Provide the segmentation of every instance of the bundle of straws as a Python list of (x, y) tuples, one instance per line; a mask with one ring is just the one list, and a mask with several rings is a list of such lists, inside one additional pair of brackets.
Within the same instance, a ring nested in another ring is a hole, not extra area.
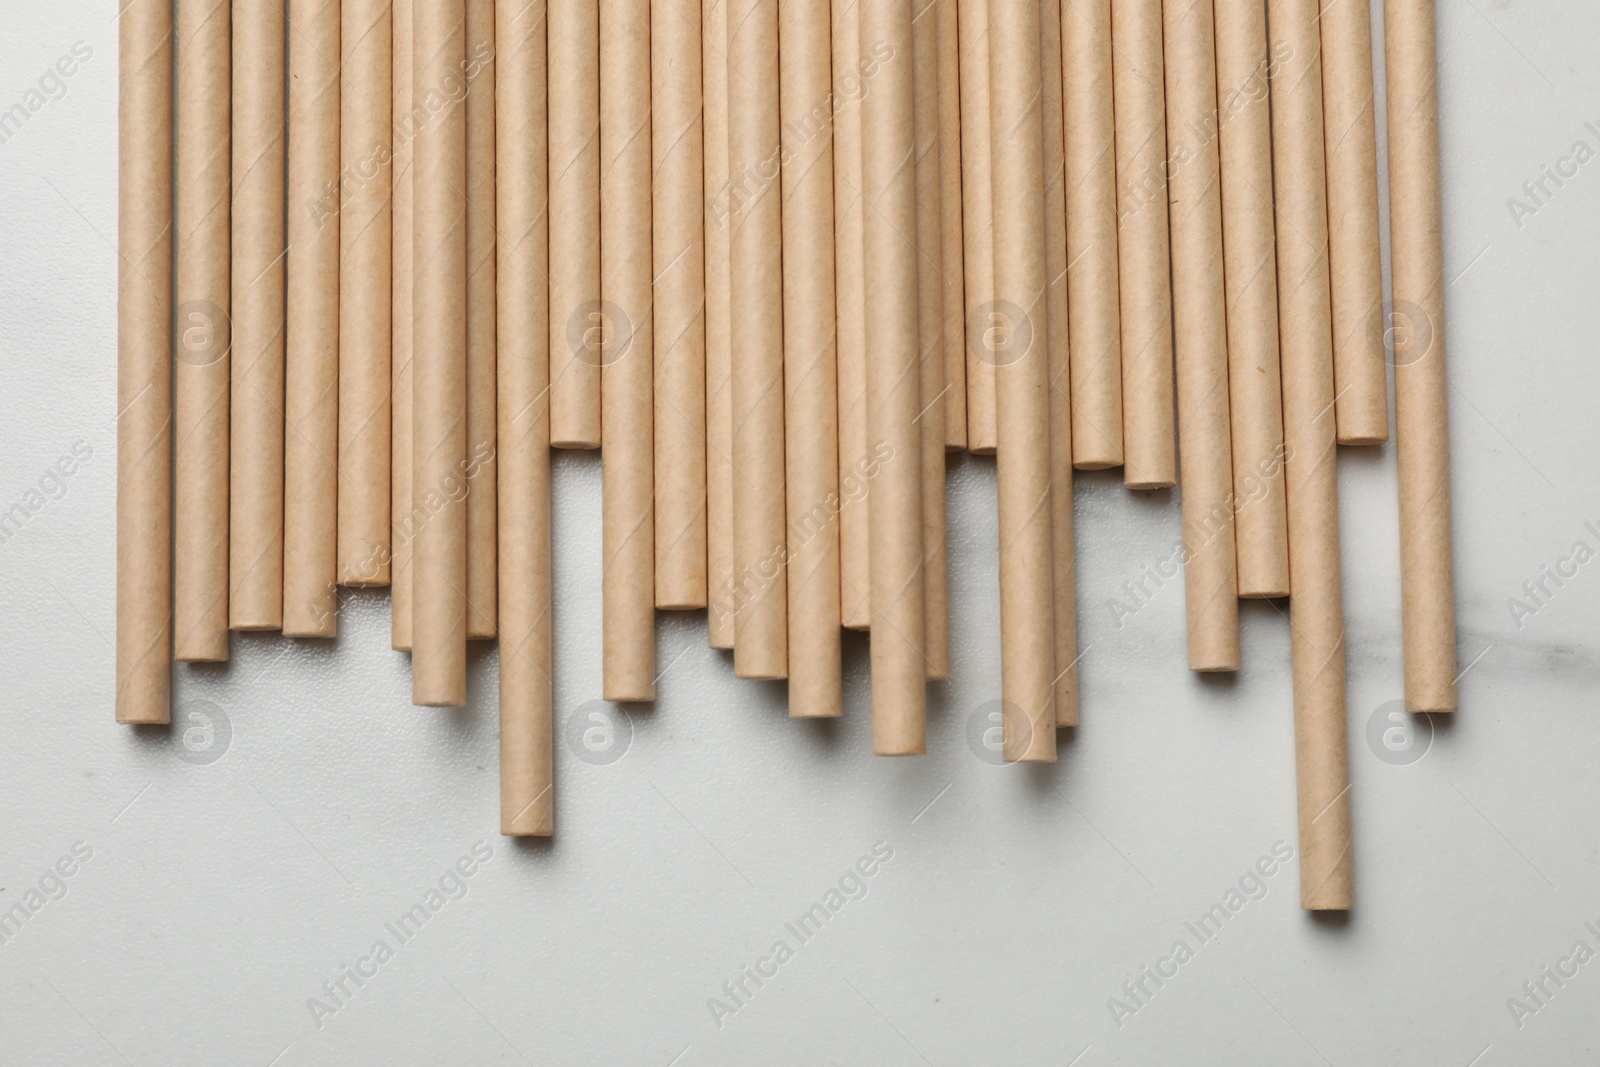
[(838, 0), (475, 0), (128, 1), (121, 16), (117, 719), (168, 723), (172, 661), (226, 661), (231, 629), (335, 637), (339, 586), (392, 588), (394, 648), (410, 651), (415, 704), (463, 704), (468, 641), (499, 638), (503, 834), (552, 833), (550, 448), (603, 449), (603, 696), (616, 702), (653, 700), (655, 611), (708, 608), (708, 637), (744, 678), (787, 679), (792, 716), (841, 714), (841, 628), (870, 631), (873, 746), (882, 755), (924, 752), (926, 682), (950, 674), (944, 457), (959, 449), (997, 456), (1004, 752), (1008, 760), (1053, 761), (1059, 727), (1078, 723), (1072, 496), (1073, 469), (1122, 468), (1132, 490), (1181, 486), (1190, 669), (1239, 669), (1238, 598), (1290, 598), (1303, 907), (1341, 910), (1352, 902), (1336, 447), (1387, 440), (1387, 337), (1394, 341), (1407, 702), (1418, 712), (1456, 704), (1433, 0), (1386, 0), (1392, 305), (1383, 298), (1371, 28), (1365, 0)]

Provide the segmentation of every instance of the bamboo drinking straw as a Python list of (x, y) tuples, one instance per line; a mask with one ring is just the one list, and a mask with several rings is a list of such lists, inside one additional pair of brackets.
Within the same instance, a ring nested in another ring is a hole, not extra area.
[(1289, 567), (1283, 473), (1283, 436), (1279, 360), (1277, 273), (1272, 199), (1272, 150), (1268, 90), (1268, 60), (1264, 6), (1252, 3), (1220, 3), (1215, 6), (1217, 79), (1220, 96), (1220, 143), (1235, 526), (1239, 595), (1248, 599), (1289, 595)]
[(1448, 390), (1446, 364), (1435, 13), (1433, 0), (1388, 0), (1385, 6), (1388, 103), (1392, 284), (1396, 320), (1407, 328), (1395, 334), (1396, 428), (1401, 507), (1402, 585), (1406, 701), (1417, 711), (1451, 711), (1458, 707), (1448, 443)]
[(599, 0), (567, 0), (549, 7), (549, 144), (551, 184), (550, 277), (551, 429), (554, 448), (599, 448), (601, 432), (600, 337), (604, 330), (600, 300), (599, 141)]
[(747, 678), (781, 678), (787, 675), (786, 592), (782, 561), (786, 541), (783, 383), (782, 230), (779, 180), (779, 73), (777, 0), (730, 0), (728, 27), (732, 306), (735, 565), (736, 642), (735, 674)]
[(337, 209), (340, 159), (340, 6), (338, 0), (299, 0), (294, 4), (289, 49), (290, 76), (287, 328), (285, 362), (283, 632), (296, 637), (333, 637), (336, 633), (339, 328), (339, 261), (341, 218), (322, 201), (331, 187)]
[(411, 84), (413, 72), (413, 0), (394, 0), (392, 17), (393, 37), (393, 160), (391, 290), (391, 430), (390, 437), (391, 531), (391, 646), (397, 650), (410, 650), (411, 646), (413, 571), (411, 566), (416, 523), (412, 516), (412, 345), (413, 147), (416, 131)]
[(496, 216), (503, 238), (497, 245), (499, 532), (499, 642), (501, 834), (549, 836), (553, 831), (551, 567), (547, 307), (546, 0), (498, 0), (496, 11), (496, 173), (517, 178), (498, 183)]
[(339, 471), (337, 528), (339, 581), (352, 586), (385, 586), (390, 582), (391, 284), (391, 203), (394, 166), (391, 130), (392, 50), (391, 0), (345, 0), (341, 28), (344, 80), (341, 97), (340, 240), (339, 310)]
[(278, 630), (283, 624), (284, 505), (285, 188), (285, 53), (286, 19), (282, 5), (240, 5), (233, 18), (232, 257), (230, 304), (233, 327), (230, 374), (229, 601), (230, 629)]
[(1002, 697), (1011, 714), (1004, 716), (1004, 758), (1014, 761), (1053, 761), (1056, 756), (1054, 597), (1047, 287), (1045, 241), (1044, 168), (1040, 6), (1037, 0), (990, 0), (990, 27), (994, 200), (1004, 208), (995, 213), (995, 288), (997, 305), (1010, 319), (1005, 342), (996, 352), (998, 435)]
[(944, 280), (941, 273), (943, 203), (940, 177), (939, 42), (935, 0), (913, 0), (913, 54), (917, 272), (918, 282), (919, 411), (916, 417), (922, 433), (921, 459), (925, 601), (924, 652), (927, 678), (949, 678), (950, 662), (949, 584), (946, 539), (946, 422), (943, 411), (948, 395), (944, 375)]
[(1320, 37), (1323, 71), (1330, 266), (1335, 351), (1336, 421), (1340, 444), (1374, 444), (1388, 439), (1388, 415), (1375, 130), (1371, 24), (1368, 5), (1349, 0), (1320, 0)]
[(1268, 17), (1275, 55), (1283, 55), (1271, 78), (1285, 445), (1292, 599), (1291, 622), (1299, 824), (1301, 904), (1308, 910), (1343, 909), (1352, 906), (1351, 843), (1342, 606), (1338, 521), (1332, 344), (1326, 247), (1327, 221), (1316, 26), (1317, 0), (1269, 0)]
[(132, 0), (122, 8), (119, 31), (119, 173), (117, 603), (115, 715), (119, 723), (170, 723), (171, 587), (171, 375), (172, 7), (166, 0)]
[(1163, 80), (1161, 0), (1112, 0), (1114, 87), (1123, 392), (1124, 478), (1130, 489), (1157, 489), (1176, 483), (1170, 269), (1167, 207), (1167, 167)]
[(1057, 727), (1078, 725), (1076, 592), (1074, 548), (1069, 306), (1066, 218), (1063, 57), (1061, 32), (1062, 0), (1040, 0), (1043, 138), (1045, 246), (1047, 287), (1048, 393), (1051, 506), (1054, 655), (1056, 667), (1054, 696)]
[(655, 598), (657, 607), (690, 609), (707, 606), (705, 294), (702, 128), (701, 12), (698, 5), (669, 0), (652, 0), (651, 34), (654, 308), (656, 383), (655, 410)]
[(915, 147), (911, 0), (861, 0), (861, 40), (882, 44), (893, 59), (883, 64), (863, 102), (863, 191), (869, 207), (865, 220), (865, 256), (869, 438), (886, 453), (867, 497), (871, 516), (871, 672), (874, 752), (883, 755), (916, 754), (926, 748), (926, 688), (923, 649), (924, 603), (922, 519), (919, 409), (917, 251), (907, 238), (916, 228), (916, 183), (911, 161)]
[(231, 19), (228, 0), (186, 0), (177, 7), (178, 68), (176, 246), (176, 463), (174, 521), (174, 659), (189, 661), (225, 661), (228, 657), (228, 426), (230, 322), (228, 317), (230, 274)]
[(705, 180), (706, 354), (706, 411), (708, 644), (715, 649), (734, 648), (733, 579), (732, 440), (730, 221), (728, 217), (728, 124), (727, 4), (720, 0), (704, 0), (702, 11), (703, 32), (702, 71), (704, 90)]
[(989, 0), (960, 0), (958, 21), (962, 164), (963, 232), (965, 275), (965, 328), (968, 449), (975, 454), (994, 454), (996, 445), (996, 411), (993, 343), (994, 329), (994, 206), (990, 151), (991, 137), (990, 96), (992, 76), (989, 43)]
[(466, 0), (466, 177), (467, 335), (467, 529), (467, 635), (469, 640), (494, 638), (497, 632), (496, 555), (497, 538), (496, 371), (496, 258), (495, 70), (494, 49), (496, 0)]
[(939, 261), (943, 284), (944, 409), (946, 428), (946, 449), (959, 452), (967, 448), (965, 305), (962, 221), (959, 13), (956, 0), (934, 0), (937, 24), (939, 119), (939, 162), (941, 209), (941, 249)]
[[(782, 202), (783, 349), (787, 546), (786, 554), (789, 706), (792, 717), (835, 717), (842, 713), (841, 617), (838, 528), (839, 468), (835, 347), (830, 9), (814, 0), (787, 0), (779, 5)], [(941, 423), (937, 443), (942, 467), (944, 430)]]
[(1115, 135), (1110, 87), (1113, 75), (1110, 0), (1062, 0), (1063, 78), (1067, 215), (1072, 454), (1077, 469), (1103, 469), (1123, 465), (1124, 437), (1119, 289)]
[(832, 0), (834, 91), (837, 102), (834, 124), (834, 226), (836, 281), (836, 358), (838, 385), (839, 476), (841, 495), (839, 522), (842, 626), (865, 631), (870, 625), (870, 528), (867, 472), (875, 470), (869, 449), (866, 364), (865, 271), (862, 123), (866, 65), (861, 50), (861, 0)]
[(1211, 125), (1218, 120), (1213, 13), (1210, 3), (1166, 4), (1164, 39), (1169, 160), (1173, 160), (1169, 189), (1178, 411), (1183, 488), (1184, 559), (1189, 668), (1198, 671), (1233, 671), (1240, 667), (1228, 380), (1227, 332), (1218, 149)]
[(465, 0), (416, 0), (413, 9), (413, 89), (417, 102), (430, 112), (413, 141), (413, 423), (412, 498), (420, 512), (413, 540), (413, 703), (431, 706), (460, 706), (466, 697), (467, 371), (466, 159)]
[(601, 9), (601, 84), (600, 107), (602, 297), (606, 322), (602, 350), (603, 454), (603, 697), (613, 701), (653, 700), (654, 656), (653, 373), (651, 291), (651, 113), (650, 0), (606, 0)]

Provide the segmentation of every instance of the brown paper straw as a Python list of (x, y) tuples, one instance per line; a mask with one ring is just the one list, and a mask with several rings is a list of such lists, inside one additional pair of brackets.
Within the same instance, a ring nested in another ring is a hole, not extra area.
[(1214, 27), (1211, 4), (1166, 4), (1164, 39), (1168, 143), (1170, 224), (1184, 536), (1184, 556), (1189, 668), (1198, 671), (1236, 671), (1240, 664), (1228, 384), (1227, 334), (1218, 148), (1214, 134), (1217, 111)]
[(1388, 416), (1375, 130), (1371, 24), (1368, 5), (1350, 0), (1320, 0), (1320, 31), (1323, 74), (1332, 305), (1335, 351), (1336, 421), (1340, 444), (1374, 444), (1388, 439)]
[(880, 462), (867, 497), (871, 521), (871, 673), (874, 753), (885, 755), (920, 754), (926, 747), (926, 665), (923, 653), (924, 610), (921, 431), (915, 419), (919, 410), (917, 250), (907, 236), (916, 232), (917, 200), (914, 168), (908, 165), (915, 149), (911, 0), (861, 0), (861, 35), (864, 53), (881, 46), (886, 55), (862, 104), (865, 217), (865, 259), (869, 436)]
[(387, 586), (390, 580), (391, 288), (391, 191), (394, 168), (391, 122), (392, 21), (390, 0), (344, 0), (341, 34), (344, 78), (341, 100), (341, 164), (337, 209), (340, 221), (339, 334), (339, 472), (337, 529), (339, 581), (350, 586)]
[(1054, 699), (1057, 727), (1078, 725), (1077, 640), (1072, 451), (1069, 310), (1065, 177), (1064, 88), (1060, 0), (1040, 0), (1043, 138), (1045, 245), (1047, 288), (1048, 398), (1050, 451), (1054, 648), (1056, 670)]
[(989, 0), (960, 0), (958, 21), (962, 166), (967, 422), (968, 449), (976, 454), (993, 454), (996, 446), (995, 379), (991, 340), (996, 324), (994, 317), (994, 203), (990, 151), (991, 137), (990, 97)]
[(728, 75), (726, 49), (726, 4), (719, 0), (704, 0), (702, 66), (704, 92), (705, 180), (706, 354), (706, 408), (708, 645), (717, 649), (734, 648), (733, 573), (731, 322), (730, 317), (730, 221), (726, 215), (728, 186)]
[(412, 515), (412, 467), (411, 338), (413, 325), (412, 280), (413, 215), (412, 211), (413, 143), (417, 131), (412, 98), (412, 0), (393, 0), (393, 147), (391, 334), (391, 565), (391, 645), (395, 650), (411, 649), (411, 614), (413, 583), (412, 549), (416, 525)]
[(304, 0), (296, 7), (289, 42), (290, 79), (287, 324), (285, 366), (283, 632), (292, 637), (333, 637), (337, 631), (337, 545), (340, 216), (324, 210), (328, 188), (338, 189), (340, 158), (340, 8), (338, 0)]
[(496, 270), (495, 67), (494, 48), (496, 0), (466, 0), (467, 159), (466, 164), (467, 320), (467, 451), (470, 480), (467, 499), (467, 638), (492, 639), (497, 633), (496, 554), (497, 535), (496, 376)]
[(701, 13), (697, 4), (668, 0), (652, 0), (651, 33), (654, 307), (656, 387), (655, 410), (655, 595), (657, 607), (685, 609), (707, 607), (705, 285), (702, 137)]
[(786, 541), (783, 384), (783, 325), (782, 306), (779, 71), (777, 0), (731, 0), (728, 15), (731, 267), (732, 276), (733, 428), (736, 641), (735, 674), (743, 678), (779, 678), (787, 675), (786, 594), (783, 567)]
[[(780, 79), (782, 166), (784, 405), (787, 535), (788, 706), (792, 717), (833, 717), (842, 714), (842, 684), (838, 523), (839, 482), (835, 345), (830, 11), (824, 3), (788, 1), (779, 5)], [(942, 425), (938, 450), (943, 457)]]
[(1118, 199), (1118, 237), (1123, 393), (1124, 478), (1129, 488), (1152, 489), (1173, 486), (1176, 481), (1171, 304), (1166, 175), (1161, 0), (1112, 0), (1114, 89)]
[(548, 404), (546, 94), (546, 0), (498, 0), (496, 7), (496, 172), (518, 178), (498, 183), (496, 214), (502, 238), (497, 245), (498, 388), (499, 652), (501, 834), (546, 836), (553, 832), (551, 554)]
[(961, 451), (967, 448), (967, 423), (964, 265), (963, 260), (960, 102), (959, 19), (957, 0), (934, 0), (937, 25), (939, 120), (939, 163), (941, 210), (941, 248), (938, 267), (942, 273), (944, 380), (946, 389), (943, 402), (947, 451)]
[(994, 253), (997, 330), (1005, 332), (994, 350), (997, 381), (1002, 692), (1005, 707), (1003, 752), (1006, 760), (1051, 761), (1056, 757), (1054, 594), (1049, 400), (1048, 285), (1045, 233), (1041, 23), (1039, 0), (990, 0), (990, 28), (994, 198), (996, 204)]
[(559, 448), (598, 448), (601, 434), (600, 336), (604, 331), (600, 301), (599, 138), (599, 0), (571, 0), (549, 7), (549, 146), (551, 185), (550, 276), (551, 424), (552, 445)]
[(647, 701), (654, 698), (654, 668), (653, 361), (651, 215), (651, 93), (650, 0), (608, 0), (601, 8), (600, 58), (601, 256), (604, 320), (602, 397), (604, 437), (602, 456), (603, 568), (603, 697), (613, 701)]
[(924, 650), (927, 678), (938, 679), (950, 677), (949, 585), (946, 538), (946, 422), (943, 411), (949, 395), (945, 382), (944, 317), (944, 278), (941, 272), (943, 207), (940, 170), (939, 41), (935, 0), (913, 0), (914, 106), (918, 312), (920, 401), (917, 418), (922, 432), (922, 494), (925, 601)]
[(429, 112), (413, 142), (413, 425), (412, 496), (417, 519), (413, 542), (413, 703), (431, 706), (461, 706), (466, 700), (466, 499), (470, 483), (466, 436), (467, 420), (466, 106), (466, 0), (416, 0), (413, 9), (413, 91), (416, 102)]
[(232, 630), (279, 630), (283, 621), (285, 250), (286, 115), (285, 106), (285, 14), (281, 5), (240, 5), (233, 20), (232, 258), (230, 308), (233, 324), (230, 376), (229, 615)]
[(1065, 171), (1070, 340), (1072, 455), (1078, 469), (1105, 469), (1123, 464), (1123, 411), (1118, 264), (1115, 137), (1111, 94), (1106, 90), (1112, 80), (1111, 15), (1110, 0), (1062, 0), (1063, 75), (1065, 120)]
[(171, 440), (172, 94), (172, 7), (164, 0), (132, 0), (122, 8), (119, 31), (118, 421), (116, 719), (126, 723), (170, 723), (171, 589)]
[(1388, 96), (1390, 229), (1396, 334), (1395, 364), (1405, 670), (1405, 695), (1409, 707), (1422, 711), (1447, 711), (1457, 709), (1457, 669), (1453, 582), (1444, 301), (1435, 14), (1433, 0), (1388, 0), (1385, 7)]
[(231, 17), (228, 0), (178, 4), (176, 287), (176, 463), (174, 521), (174, 659), (189, 661), (222, 661), (228, 659), (228, 439), (231, 324), (228, 317), (230, 274)]
[(1350, 816), (1340, 556), (1338, 524), (1332, 342), (1326, 250), (1327, 222), (1316, 25), (1317, 0), (1270, 0), (1268, 14), (1274, 56), (1283, 55), (1271, 78), (1285, 445), (1292, 597), (1290, 622), (1293, 666), (1302, 907), (1309, 910), (1344, 909), (1352, 905)]
[(1216, 4), (1216, 49), (1227, 316), (1234, 506), (1239, 596), (1250, 598), (1277, 597), (1290, 594), (1286, 509), (1282, 468), (1283, 438), (1279, 359), (1277, 280), (1272, 188), (1272, 160), (1265, 11), (1261, 4)]
[(835, 110), (834, 127), (834, 240), (835, 244), (837, 408), (839, 442), (841, 617), (843, 627), (862, 631), (870, 627), (870, 531), (867, 472), (875, 470), (868, 442), (866, 359), (864, 205), (862, 163), (862, 99), (868, 90), (864, 70), (879, 71), (877, 60), (864, 67), (860, 36), (860, 0), (834, 0), (832, 7)]

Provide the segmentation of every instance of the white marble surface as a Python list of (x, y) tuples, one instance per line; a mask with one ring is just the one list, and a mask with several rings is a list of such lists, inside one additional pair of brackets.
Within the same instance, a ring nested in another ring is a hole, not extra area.
[[(0, 910), (22, 900), (76, 844), (93, 853), (0, 951), (0, 1064), (53, 1065), (773, 1064), (1581, 1064), (1599, 1056), (1600, 962), (1561, 964), (1579, 940), (1600, 951), (1600, 808), (1597, 804), (1600, 562), (1590, 563), (1519, 627), (1507, 600), (1580, 541), (1600, 549), (1600, 477), (1594, 462), (1600, 160), (1588, 163), (1519, 227), (1506, 201), (1580, 140), (1600, 150), (1600, 8), (1573, 0), (1443, 0), (1441, 17), (1460, 638), (1462, 712), (1398, 762), (1368, 746), (1368, 721), (1400, 693), (1394, 448), (1345, 453), (1341, 469), (1358, 905), (1346, 922), (1316, 921), (1299, 911), (1292, 863), (1205, 943), (1188, 928), (1277, 843), (1296, 838), (1287, 631), (1274, 606), (1246, 606), (1243, 669), (1236, 680), (1200, 679), (1183, 669), (1182, 590), (1175, 582), (1117, 629), (1106, 602), (1178, 538), (1176, 494), (1129, 495), (1109, 476), (1082, 477), (1077, 490), (1084, 723), (1052, 768), (1002, 768), (976, 758), (965, 731), (998, 685), (993, 462), (961, 458), (950, 466), (955, 680), (932, 687), (929, 755), (899, 762), (869, 756), (865, 643), (848, 642), (848, 714), (837, 725), (787, 722), (780, 687), (736, 681), (696, 615), (660, 619), (660, 701), (634, 717), (623, 758), (600, 766), (558, 750), (560, 837), (551, 845), (515, 845), (496, 836), (495, 654), (474, 654), (469, 708), (443, 713), (409, 706), (405, 658), (388, 650), (386, 598), (355, 596), (335, 646), (238, 636), (229, 667), (177, 671), (177, 705), (229, 724), (215, 763), (186, 762), (174, 736), (112, 723), (116, 4), (11, 0), (0, 36), (0, 109), (15, 103), (79, 40), (94, 54), (0, 149), (0, 510), (41, 487), (58, 495), (0, 549)], [(557, 461), (557, 711), (563, 722), (599, 693), (598, 466), (592, 456)], [(785, 929), (878, 844), (893, 857), (804, 945)], [(404, 944), (386, 929), (480, 841), (493, 856)], [(1119, 1027), (1107, 1001), (1182, 938), (1194, 954)], [(707, 1004), (782, 937), (796, 950), (719, 1028)], [(393, 951), (336, 1012), (315, 1019), (307, 1001), (384, 939)], [(1578, 970), (1518, 1021), (1507, 1003), (1547, 965)], [(57, 490), (44, 473), (81, 440), (93, 456)]]

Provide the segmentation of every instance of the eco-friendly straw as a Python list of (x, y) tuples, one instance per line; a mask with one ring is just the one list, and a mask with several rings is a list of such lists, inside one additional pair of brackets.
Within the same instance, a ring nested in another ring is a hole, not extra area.
[(863, 631), (870, 626), (870, 530), (867, 474), (875, 469), (869, 445), (866, 366), (865, 271), (862, 120), (867, 71), (881, 74), (882, 57), (864, 55), (861, 48), (860, 0), (832, 0), (833, 89), (835, 102), (833, 149), (836, 316), (837, 423), (841, 499), (839, 521), (842, 626)]
[(1111, 0), (1112, 20), (1118, 229), (1124, 465), (1125, 484), (1132, 489), (1153, 489), (1172, 486), (1176, 482), (1171, 301), (1167, 199), (1167, 177), (1161, 0)]
[(1369, 5), (1351, 0), (1320, 0), (1319, 24), (1322, 65), (1329, 230), (1329, 247), (1334, 339), (1337, 432), (1341, 444), (1374, 444), (1388, 439), (1388, 415), (1375, 129), (1371, 23)]
[(1107, 89), (1113, 78), (1110, 0), (1061, 0), (1065, 129), (1065, 172), (1070, 339), (1072, 457), (1078, 469), (1104, 469), (1123, 465), (1124, 454), (1121, 333), (1119, 297), (1116, 154), (1113, 101)]
[(1054, 689), (1056, 726), (1078, 725), (1077, 639), (1072, 450), (1069, 299), (1066, 220), (1063, 57), (1061, 32), (1062, 0), (1039, 0), (1041, 43), (1045, 244), (1047, 295), (1048, 406), (1050, 466), (1054, 652), (1056, 674)]
[(991, 172), (991, 66), (989, 0), (960, 0), (958, 21), (962, 171), (967, 419), (968, 450), (976, 454), (993, 454), (997, 444), (995, 382), (992, 348), (996, 329), (994, 283), (994, 184)]
[(781, 678), (787, 675), (786, 590), (783, 569), (786, 539), (783, 386), (782, 241), (779, 132), (778, 0), (729, 0), (728, 29), (732, 309), (735, 563), (733, 599), (736, 606), (735, 674), (745, 678)]
[(1212, 130), (1218, 116), (1213, 15), (1210, 3), (1166, 4), (1164, 37), (1171, 244), (1184, 544), (1184, 558), (1189, 668), (1198, 671), (1233, 671), (1240, 666), (1232, 461), (1229, 412), (1226, 308), (1218, 148)]
[(171, 479), (172, 57), (172, 5), (164, 0), (132, 0), (122, 8), (119, 30), (118, 417), (116, 716), (119, 723), (170, 723), (172, 487)]
[(286, 239), (285, 216), (286, 152), (286, 17), (282, 5), (238, 5), (233, 17), (232, 257), (230, 299), (233, 333), (230, 373), (229, 586), (229, 628), (243, 630), (279, 630), (283, 624), (284, 421)]
[(495, 35), (495, 0), (466, 0), (466, 58), (462, 74), (466, 95), (466, 261), (467, 277), (466, 332), (467, 388), (466, 441), (468, 466), (466, 555), (467, 635), (469, 639), (492, 639), (497, 633), (497, 501), (496, 298)]
[(995, 285), (997, 330), (1004, 329), (1005, 341), (993, 349), (997, 385), (1002, 698), (1005, 759), (1016, 761), (1052, 761), (1056, 758), (1054, 587), (1051, 488), (1048, 285), (1045, 245), (1045, 184), (1042, 86), (1042, 31), (1039, 0), (990, 0), (992, 171), (995, 181)]
[(937, 29), (939, 117), (939, 163), (941, 210), (941, 230), (939, 264), (942, 277), (944, 375), (944, 407), (947, 451), (964, 451), (967, 446), (965, 306), (962, 219), (959, 14), (957, 0), (934, 0)]
[(918, 351), (920, 398), (917, 418), (922, 434), (921, 459), (925, 601), (924, 652), (927, 678), (946, 679), (950, 672), (949, 582), (946, 540), (946, 422), (943, 409), (948, 396), (945, 380), (944, 325), (944, 280), (941, 275), (943, 201), (940, 175), (939, 50), (938, 23), (932, 0), (913, 0), (913, 54), (917, 270), (918, 280)]
[(906, 237), (916, 232), (917, 202), (914, 167), (909, 164), (915, 149), (911, 0), (861, 0), (861, 40), (893, 57), (883, 62), (863, 103), (863, 176), (866, 201), (865, 256), (869, 437), (879, 464), (868, 495), (871, 523), (871, 674), (874, 753), (885, 755), (922, 753), (926, 745), (926, 663), (923, 652), (924, 609), (921, 432), (916, 416), (921, 407), (918, 365), (918, 320), (917, 249)]
[(340, 217), (317, 202), (340, 186), (340, 6), (338, 0), (298, 0), (292, 6), (289, 51), (289, 190), (285, 370), (283, 632), (295, 637), (333, 637), (337, 631), (337, 551)]
[(1396, 431), (1400, 494), (1401, 563), (1406, 701), (1417, 711), (1449, 711), (1457, 709), (1457, 669), (1453, 582), (1444, 296), (1435, 11), (1433, 0), (1387, 0), (1385, 10), (1388, 104), (1390, 231), (1395, 325)]
[(413, 93), (428, 113), (413, 142), (413, 422), (412, 499), (417, 518), (413, 544), (413, 703), (431, 706), (460, 706), (466, 700), (466, 501), (470, 483), (466, 439), (467, 425), (466, 106), (466, 0), (416, 0), (413, 9)]
[(391, 118), (393, 38), (390, 0), (345, 0), (342, 13), (343, 85), (341, 96), (341, 168), (336, 202), (340, 239), (339, 310), (339, 471), (337, 530), (339, 582), (351, 586), (384, 586), (390, 583), (391, 393), (392, 187), (394, 152)]
[(225, 661), (229, 655), (228, 614), (228, 443), (231, 327), (228, 315), (230, 276), (231, 17), (229, 0), (187, 0), (177, 5), (176, 231), (175, 396), (176, 414), (173, 581), (174, 659), (186, 661)]
[(1281, 597), (1290, 593), (1287, 524), (1283, 471), (1284, 448), (1280, 381), (1275, 231), (1270, 191), (1273, 178), (1265, 8), (1257, 3), (1217, 3), (1215, 11), (1218, 117), (1224, 240), (1235, 533), (1239, 596), (1248, 598)]
[(391, 206), (391, 422), (390, 445), (391, 524), (390, 535), (391, 645), (396, 650), (411, 650), (412, 639), (413, 548), (416, 526), (412, 505), (412, 402), (413, 256), (413, 146), (418, 127), (411, 86), (413, 74), (413, 0), (394, 0), (392, 20), (393, 36), (392, 74), (393, 78), (393, 186)]
[(654, 629), (653, 382), (651, 286), (651, 103), (650, 0), (608, 0), (601, 6), (600, 87), (602, 361), (603, 697), (613, 701), (647, 701), (654, 698)]
[[(834, 717), (842, 714), (842, 684), (839, 550), (838, 535), (839, 467), (835, 343), (830, 11), (816, 0), (787, 0), (779, 5), (782, 200), (783, 364), (787, 536), (786, 573), (789, 711), (793, 717)], [(943, 465), (942, 423), (937, 444)]]
[(652, 0), (651, 35), (654, 304), (655, 410), (655, 602), (661, 608), (691, 609), (707, 606), (705, 302), (706, 288), (703, 200), (701, 13), (698, 4)]
[(733, 525), (731, 297), (728, 156), (728, 113), (727, 4), (721, 0), (705, 0), (702, 8), (705, 165), (705, 337), (706, 487), (708, 644), (714, 648), (731, 650), (734, 646), (735, 620), (733, 601)]
[(600, 368), (603, 318), (600, 300), (599, 141), (599, 0), (565, 0), (548, 8), (549, 75), (550, 243), (551, 445), (560, 448), (598, 448), (601, 440)]
[(495, 25), (497, 174), (517, 177), (497, 183), (496, 215), (501, 235), (497, 247), (499, 542), (500, 831), (503, 835), (550, 835), (553, 831), (551, 558), (547, 295), (548, 239), (546, 98), (546, 0), (497, 0)]
[(1312, 911), (1352, 907), (1351, 842), (1340, 552), (1338, 522), (1332, 341), (1326, 249), (1327, 219), (1316, 26), (1317, 0), (1270, 0), (1268, 12), (1274, 55), (1284, 55), (1271, 77), (1280, 317), (1291, 586), (1291, 646), (1293, 666), (1302, 907)]

